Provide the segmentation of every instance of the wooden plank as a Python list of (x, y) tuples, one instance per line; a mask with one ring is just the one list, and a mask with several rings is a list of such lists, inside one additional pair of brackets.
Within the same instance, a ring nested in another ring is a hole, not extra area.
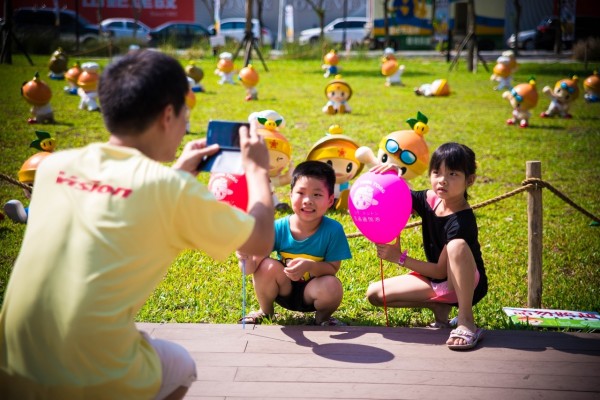
[(551, 400), (561, 400), (598, 399), (598, 393), (582, 392), (570, 392), (549, 390), (502, 388), (504, 387), (488, 388), (475, 387), (467, 388), (457, 385), (432, 387), (426, 384), (411, 385), (393, 384), (384, 384), (377, 382), (365, 384), (361, 383), (338, 385), (317, 382), (300, 384), (295, 382), (272, 382), (267, 384), (263, 382), (238, 382), (234, 383), (212, 382), (208, 384), (196, 384), (191, 387), (186, 398), (190, 399), (197, 398), (223, 396), (228, 399), (237, 397), (245, 399), (308, 399), (312, 400), (327, 399), (427, 399), (463, 400), (466, 398), (528, 400), (535, 398), (541, 398)]
[(434, 399), (475, 398), (508, 398), (512, 400), (536, 398), (559, 399), (600, 399), (600, 334), (533, 331), (488, 331), (477, 350), (466, 352), (452, 352), (443, 344), (450, 331), (414, 328), (362, 327), (324, 327), (262, 325), (254, 326), (190, 324), (138, 324), (138, 328), (146, 330), (156, 337), (172, 340), (185, 346), (197, 362), (198, 379), (188, 392), (187, 399), (232, 399), (236, 398), (293, 399)]

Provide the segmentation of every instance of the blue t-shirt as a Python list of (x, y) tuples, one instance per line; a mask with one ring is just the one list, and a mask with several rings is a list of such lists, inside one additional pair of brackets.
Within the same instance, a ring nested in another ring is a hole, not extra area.
[[(277, 254), (278, 259), (285, 265), (287, 260), (301, 257), (317, 261), (333, 262), (351, 258), (351, 253), (345, 233), (342, 226), (339, 222), (328, 217), (324, 216), (318, 229), (313, 235), (301, 241), (294, 239), (291, 233), (289, 222), (290, 215), (276, 220), (274, 225), (275, 235), (275, 240), (273, 249)], [(305, 275), (304, 280), (311, 279)]]

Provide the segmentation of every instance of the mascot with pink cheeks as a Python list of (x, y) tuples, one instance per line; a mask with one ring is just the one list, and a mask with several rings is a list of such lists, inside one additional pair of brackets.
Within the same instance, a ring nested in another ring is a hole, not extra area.
[(350, 113), (351, 109), (348, 103), (349, 100), (352, 96), (352, 90), (349, 84), (342, 79), (341, 75), (336, 75), (334, 80), (328, 83), (325, 89), (325, 94), (328, 99), (327, 103), (322, 109), (323, 112), (330, 115), (339, 114)]
[(307, 156), (307, 160), (314, 160), (323, 162), (331, 166), (335, 170), (336, 181), (334, 187), (334, 194), (335, 202), (333, 206), (336, 210), (347, 210), (350, 182), (354, 178), (360, 173), (364, 166), (356, 157), (355, 153), (359, 146), (353, 139), (343, 134), (342, 128), (338, 125), (333, 125), (329, 127), (327, 135), (317, 141), (312, 147)]
[(505, 99), (509, 101), (513, 109), (512, 118), (507, 119), (506, 124), (511, 125), (518, 125), (522, 128), (529, 126), (528, 122), (531, 115), (531, 110), (537, 105), (538, 97), (535, 80), (532, 77), (529, 82), (518, 84), (509, 91), (505, 91), (502, 96)]
[(579, 94), (578, 81), (578, 77), (575, 76), (571, 79), (564, 79), (557, 81), (553, 89), (546, 85), (543, 89), (543, 93), (550, 97), (551, 101), (548, 109), (540, 114), (541, 118), (552, 117), (557, 115), (563, 118), (572, 118), (572, 115), (568, 112), (571, 105), (577, 98)]
[(284, 135), (279, 132), (279, 129), (285, 127), (285, 120), (280, 114), (272, 110), (265, 110), (258, 112), (254, 112), (249, 115), (248, 120), (251, 124), (255, 120), (257, 124), (257, 133), (263, 136), (269, 152), (269, 176), (274, 205), (276, 210), (283, 211), (290, 211), (290, 206), (286, 203), (281, 202), (274, 191), (278, 187), (289, 185), (291, 181), (293, 169), (293, 165), (291, 159), (292, 148), (289, 142)]
[(407, 121), (412, 130), (405, 130), (395, 131), (382, 138), (379, 144), (379, 148), (377, 158), (369, 147), (362, 146), (357, 149), (355, 155), (358, 160), (363, 163), (369, 168), (378, 165), (387, 163), (397, 165), (404, 179), (409, 180), (424, 173), (428, 166), (430, 156), (428, 146), (424, 139), (424, 135), (428, 133), (429, 128), (427, 124), (428, 120), (426, 116), (419, 111), (416, 118), (410, 118)]

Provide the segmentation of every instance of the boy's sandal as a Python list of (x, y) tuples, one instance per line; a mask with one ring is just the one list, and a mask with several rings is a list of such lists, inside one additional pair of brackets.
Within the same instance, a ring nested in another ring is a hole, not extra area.
[(259, 310), (257, 311), (253, 311), (247, 314), (238, 320), (238, 323), (241, 324), (245, 323), (246, 324), (257, 324), (255, 325), (261, 324), (264, 319), (267, 318), (271, 318), (270, 316)]
[(475, 332), (463, 329), (455, 329), (451, 331), (449, 338), (452, 339), (462, 339), (467, 343), (461, 344), (447, 344), (448, 348), (454, 350), (468, 350), (474, 348), (482, 338), (483, 333), (483, 329), (477, 328)]

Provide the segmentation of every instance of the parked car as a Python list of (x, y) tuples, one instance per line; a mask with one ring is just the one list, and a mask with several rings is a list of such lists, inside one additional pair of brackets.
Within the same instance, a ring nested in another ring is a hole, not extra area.
[[(246, 25), (246, 18), (225, 18), (220, 21), (220, 29), (221, 35), (240, 43), (244, 38)], [(263, 26), (261, 31), (262, 43), (267, 46), (272, 46), (274, 41), (272, 32), (267, 27)], [(259, 32), (259, 23), (258, 19), (252, 19), (252, 27), (254, 38), (259, 38), (258, 30)], [(211, 35), (216, 35), (215, 25), (210, 25), (208, 29)]]
[(50, 51), (53, 46), (59, 45), (64, 46), (76, 43), (76, 35), (79, 34), (79, 43), (89, 47), (96, 45), (102, 38), (101, 32), (98, 25), (92, 24), (80, 15), (79, 16), (73, 11), (66, 9), (60, 9), (58, 12), (58, 26), (57, 23), (57, 12), (52, 8), (23, 7), (13, 11), (13, 27), (15, 35), (22, 43), (34, 43), (36, 47), (40, 48), (47, 47)]
[(512, 49), (519, 48), (517, 49), (531, 50), (535, 50), (535, 40), (536, 30), (526, 30), (518, 33), (518, 35), (512, 34), (507, 40), (507, 46)]
[[(368, 19), (364, 17), (347, 17), (346, 19), (342, 18), (338, 18), (323, 27), (323, 31), (325, 39), (334, 43), (342, 43), (345, 29), (346, 39), (354, 43), (360, 43), (368, 36), (369, 32), (367, 25)], [(310, 28), (300, 32), (299, 39), (299, 43), (302, 45), (315, 43), (319, 40), (320, 34), (320, 28)]]
[(148, 35), (148, 45), (151, 47), (156, 47), (167, 44), (170, 44), (178, 48), (187, 48), (204, 41), (208, 41), (210, 34), (208, 30), (203, 26), (199, 24), (188, 22), (167, 22), (151, 30)]
[(151, 29), (143, 23), (132, 18), (109, 18), (102, 21), (101, 20), (100, 27), (103, 32), (111, 32), (113, 37), (117, 39), (122, 38), (146, 38)]
[[(507, 41), (507, 46), (514, 49), (516, 45), (520, 49), (524, 49), (528, 50), (539, 49), (552, 50), (554, 47), (556, 32), (559, 27), (560, 21), (558, 17), (546, 17), (537, 25), (536, 29), (523, 31), (516, 36), (512, 34)], [(566, 48), (570, 48), (572, 44), (571, 40), (563, 41), (563, 46)], [(570, 28), (568, 25), (563, 28), (572, 31), (572, 24)], [(565, 32), (568, 34), (573, 34), (573, 32)]]

